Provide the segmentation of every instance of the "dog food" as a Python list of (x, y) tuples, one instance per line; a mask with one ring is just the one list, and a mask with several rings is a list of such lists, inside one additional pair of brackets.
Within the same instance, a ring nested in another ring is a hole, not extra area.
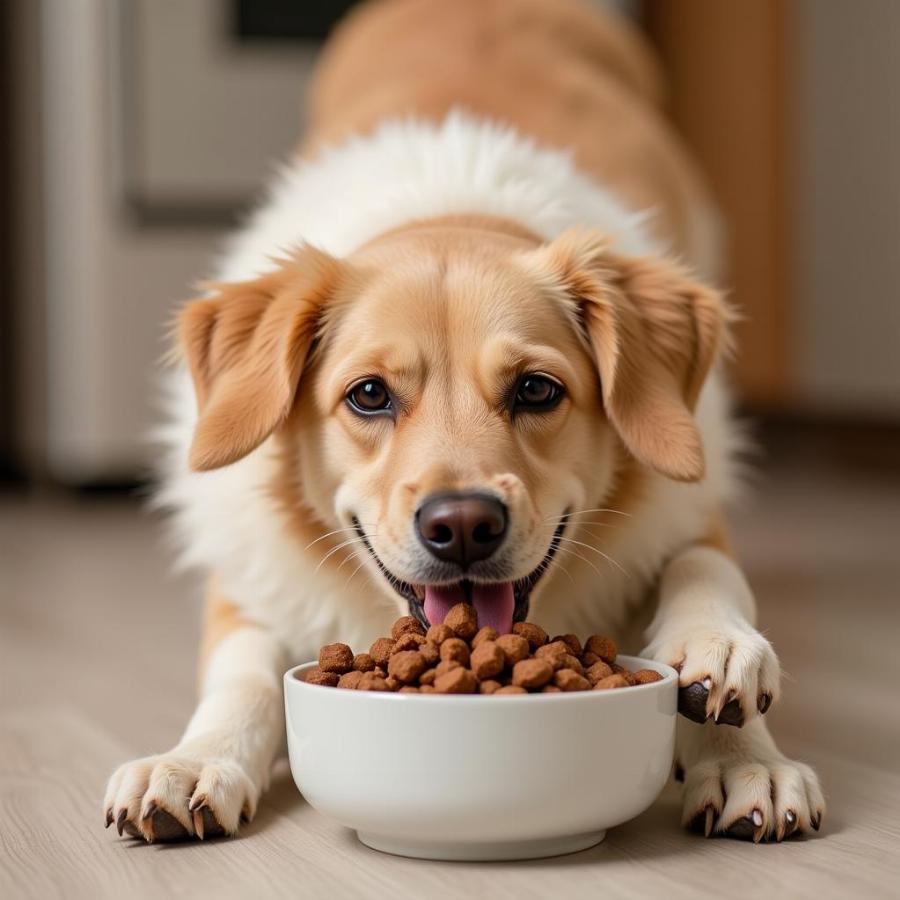
[(492, 626), (479, 627), (476, 609), (462, 602), (449, 610), (443, 623), (424, 628), (414, 616), (403, 616), (394, 623), (390, 636), (377, 639), (367, 651), (355, 655), (349, 646), (336, 642), (320, 649), (318, 665), (304, 673), (307, 683), (346, 689), (407, 693), (476, 694), (494, 695), (607, 690), (655, 682), (663, 678), (657, 671), (645, 668), (632, 673), (615, 661), (619, 652), (612, 638), (592, 634), (583, 644), (574, 633), (550, 637), (544, 629), (531, 622), (516, 623), (511, 634), (498, 635)]

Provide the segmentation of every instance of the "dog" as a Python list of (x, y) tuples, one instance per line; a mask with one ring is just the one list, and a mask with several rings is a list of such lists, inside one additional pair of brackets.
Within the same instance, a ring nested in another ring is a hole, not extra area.
[(772, 646), (756, 629), (754, 596), (730, 549), (722, 509), (738, 481), (734, 463), (740, 444), (718, 368), (729, 346), (730, 311), (711, 284), (719, 275), (718, 224), (702, 182), (659, 110), (662, 80), (649, 49), (625, 23), (573, 0), (376, 0), (353, 11), (326, 45), (311, 95), (308, 136), (223, 259), (213, 283), (178, 313), (161, 500), (170, 509), (185, 561), (208, 572), (199, 705), (174, 749), (124, 764), (110, 778), (104, 804), (107, 824), (149, 841), (231, 834), (253, 817), (283, 740), (282, 672), (333, 640), (364, 648), (402, 613), (432, 623), (463, 598), (501, 632), (528, 616), (556, 632), (614, 633), (624, 646), (679, 669), (681, 690), (674, 774), (683, 781), (683, 824), (706, 835), (775, 841), (820, 827), (825, 804), (815, 772), (778, 751), (763, 716), (779, 696), (780, 667)]

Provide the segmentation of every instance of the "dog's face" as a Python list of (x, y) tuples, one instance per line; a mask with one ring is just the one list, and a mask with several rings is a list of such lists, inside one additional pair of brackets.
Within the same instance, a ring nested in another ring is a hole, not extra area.
[(624, 459), (636, 459), (675, 478), (695, 479), (702, 473), (702, 455), (690, 411), (714, 354), (721, 324), (719, 302), (668, 265), (618, 259), (594, 235), (571, 235), (545, 246), (515, 228), (483, 229), (436, 223), (390, 233), (342, 262), (306, 248), (277, 272), (251, 285), (227, 286), (217, 297), (196, 302), (182, 317), (182, 341), (195, 378), (201, 413), (191, 460), (197, 468), (212, 468), (240, 457), (277, 430), (287, 476), (321, 524), (336, 528), (365, 561), (384, 590), (424, 621), (441, 621), (448, 607), (466, 598), (478, 608), (480, 621), (506, 631), (527, 613), (530, 594), (553, 561), (572, 514), (603, 505)]

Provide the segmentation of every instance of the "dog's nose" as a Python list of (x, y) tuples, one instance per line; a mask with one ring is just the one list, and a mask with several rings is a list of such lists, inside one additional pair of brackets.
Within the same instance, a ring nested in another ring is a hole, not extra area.
[(442, 560), (456, 562), (464, 568), (470, 564), (487, 558), (495, 552), (502, 542), (506, 532), (508, 520), (507, 507), (499, 500), (486, 494), (462, 493), (435, 495), (422, 503), (416, 515), (416, 525), (421, 542), (433, 555)]

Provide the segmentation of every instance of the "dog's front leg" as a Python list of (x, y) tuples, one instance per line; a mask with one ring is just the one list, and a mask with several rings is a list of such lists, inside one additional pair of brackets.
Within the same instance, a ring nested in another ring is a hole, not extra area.
[(266, 629), (243, 618), (237, 609), (213, 589), (208, 598), (203, 643), (204, 656), (201, 683), (201, 699), (180, 741), (171, 751), (127, 762), (114, 772), (109, 781), (104, 802), (107, 825), (115, 822), (119, 831), (154, 841), (235, 833), (242, 820), (249, 821), (255, 813), (258, 798), (268, 784), (272, 762), (282, 741), (284, 725), (281, 674), (285, 666), (284, 650)]
[(742, 572), (718, 541), (689, 547), (670, 561), (661, 576), (658, 610), (648, 631), (649, 643), (643, 654), (674, 666), (680, 673), (680, 709), (691, 721), (679, 719), (676, 746), (676, 773), (684, 779), (683, 823), (708, 835), (715, 833), (746, 839), (783, 838), (795, 832), (819, 828), (825, 803), (816, 774), (809, 766), (786, 758), (777, 748), (762, 717), (779, 693), (780, 667), (770, 643), (755, 629), (755, 601)]

